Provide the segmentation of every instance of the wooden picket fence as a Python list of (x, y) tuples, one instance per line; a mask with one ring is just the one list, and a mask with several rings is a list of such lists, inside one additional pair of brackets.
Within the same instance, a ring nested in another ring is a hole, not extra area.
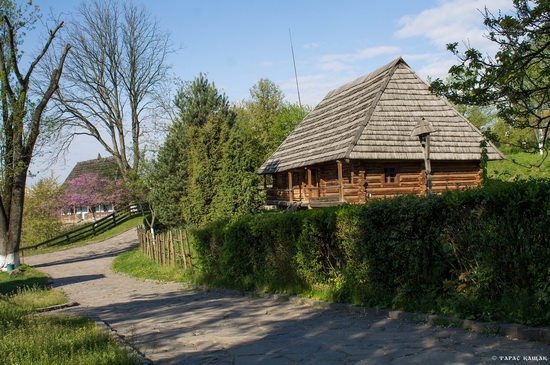
[(155, 234), (154, 239), (152, 233), (141, 224), (138, 228), (139, 245), (140, 250), (158, 264), (179, 267), (185, 270), (193, 270), (193, 266), (190, 247), (187, 232), (183, 229), (177, 229)]

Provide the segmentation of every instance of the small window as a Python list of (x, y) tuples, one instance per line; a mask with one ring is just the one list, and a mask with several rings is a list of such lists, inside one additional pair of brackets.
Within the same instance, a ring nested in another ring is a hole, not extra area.
[(398, 171), (396, 167), (386, 167), (388, 168), (384, 168), (384, 174), (383, 178), (384, 180), (384, 184), (391, 185), (400, 183), (399, 182), (399, 180)]

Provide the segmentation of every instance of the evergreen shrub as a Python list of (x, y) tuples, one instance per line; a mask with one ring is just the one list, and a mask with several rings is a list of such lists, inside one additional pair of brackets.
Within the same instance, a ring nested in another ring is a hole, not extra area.
[(486, 187), (423, 197), (411, 195), (371, 201), (364, 205), (345, 205), (340, 207), (285, 213), (248, 215), (234, 220), (219, 221), (191, 231), (193, 249), (197, 257), (199, 277), (206, 283), (249, 290), (262, 290), (307, 295), (333, 301), (412, 311), (423, 311), (476, 319), (511, 321), (533, 325), (550, 325), (550, 236), (550, 182), (543, 179), (490, 185)]

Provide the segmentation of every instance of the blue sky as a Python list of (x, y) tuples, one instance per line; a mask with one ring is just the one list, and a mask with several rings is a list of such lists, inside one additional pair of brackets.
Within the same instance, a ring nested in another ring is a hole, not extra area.
[[(170, 32), (174, 45), (181, 49), (169, 59), (173, 74), (183, 80), (191, 80), (202, 71), (234, 102), (249, 98), (250, 88), (262, 78), (269, 78), (281, 87), (288, 101), (297, 103), (297, 96), (289, 37), (289, 28), (292, 33), (302, 103), (314, 106), (332, 89), (370, 72), (401, 55), (420, 77), (444, 78), (449, 67), (457, 62), (445, 48), (446, 43), (465, 41), (489, 54), (494, 54), (495, 47), (484, 38), (483, 18), (480, 12), (485, 6), (496, 14), (500, 10), (507, 12), (512, 9), (512, 0), (393, 0), (389, 1), (351, 0), (330, 1), (326, 0), (254, 0), (141, 0), (158, 21), (161, 27)], [(98, 152), (105, 156), (104, 150), (91, 140), (81, 138), (63, 161), (54, 166), (54, 174), (62, 182), (76, 162), (97, 157)], [(80, 2), (76, 0), (34, 0), (33, 4), (40, 6), (43, 14), (53, 13), (66, 19)], [(44, 164), (38, 161), (30, 169), (40, 177), (49, 176)]]

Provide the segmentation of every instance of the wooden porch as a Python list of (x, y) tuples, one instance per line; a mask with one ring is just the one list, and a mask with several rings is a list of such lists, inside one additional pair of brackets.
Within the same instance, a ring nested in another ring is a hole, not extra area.
[[(428, 193), (426, 174), (423, 161), (363, 160), (344, 160), (329, 162), (272, 174), (273, 181), (271, 187), (264, 183), (264, 189), (267, 193), (267, 205), (286, 206), (299, 205), (303, 208), (314, 208), (334, 206), (347, 203), (354, 204), (361, 204), (372, 198), (382, 198), (408, 194), (418, 194), (423, 195)], [(437, 193), (479, 185), (481, 178), (481, 171), (479, 161), (433, 161), (432, 166), (432, 192)]]
[[(302, 207), (307, 207), (312, 208), (333, 206), (356, 201), (360, 191), (364, 197), (364, 187), (358, 185), (362, 184), (363, 179), (351, 179), (351, 170), (345, 172), (342, 160), (335, 162), (287, 171), (273, 175), (273, 186), (269, 187), (263, 185), (267, 193), (267, 205), (289, 206), (300, 203)], [(343, 177), (347, 173), (347, 178)]]

